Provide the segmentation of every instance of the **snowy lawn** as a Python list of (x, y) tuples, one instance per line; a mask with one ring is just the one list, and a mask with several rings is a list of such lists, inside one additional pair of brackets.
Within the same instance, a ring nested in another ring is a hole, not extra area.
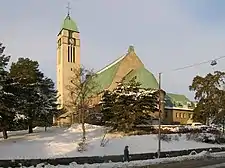
[[(86, 125), (87, 132), (88, 150), (82, 153), (77, 151), (78, 144), (81, 140), (82, 130), (80, 125), (73, 125), (73, 127), (67, 129), (54, 127), (47, 130), (47, 132), (44, 132), (44, 128), (36, 128), (33, 134), (27, 134), (27, 131), (21, 131), (9, 132), (9, 139), (6, 140), (0, 139), (0, 159), (13, 159), (36, 158), (46, 158), (67, 157), (90, 156), (118, 155), (124, 154), (123, 153), (124, 148), (127, 144), (129, 147), (130, 153), (143, 153), (156, 152), (158, 142), (157, 135), (129, 136), (122, 136), (118, 134), (110, 134), (106, 137), (109, 141), (105, 147), (101, 147), (100, 144), (105, 131), (105, 127)], [(203, 143), (192, 141), (187, 141), (185, 135), (179, 136), (179, 141), (174, 140), (170, 142), (162, 141), (162, 150), (165, 151), (180, 150), (194, 148), (219, 147), (224, 145), (210, 144)]]
[[(47, 164), (43, 164), (43, 163), (36, 166), (36, 168), (88, 168), (125, 168), (132, 167), (132, 168), (136, 167), (153, 165), (157, 165), (161, 163), (165, 163), (180, 162), (184, 161), (193, 160), (211, 157), (215, 158), (220, 157), (225, 157), (225, 153), (224, 152), (216, 153), (211, 154), (211, 153), (204, 151), (200, 153), (195, 155), (181, 156), (169, 158), (163, 158), (157, 159), (145, 160), (126, 162), (109, 163), (93, 164), (87, 164), (81, 165), (74, 163), (69, 164), (71, 165), (59, 165), (55, 166)], [(27, 168), (35, 168), (35, 166), (31, 166)], [(21, 168), (26, 168), (25, 166), (21, 166)]]

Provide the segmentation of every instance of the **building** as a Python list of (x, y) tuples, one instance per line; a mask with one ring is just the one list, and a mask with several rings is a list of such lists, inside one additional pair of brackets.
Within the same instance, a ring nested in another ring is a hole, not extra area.
[[(57, 36), (57, 64), (56, 68), (57, 74), (57, 78), (56, 82), (59, 99), (58, 97), (58, 102), (60, 105), (59, 109), (60, 108), (64, 108), (69, 97), (69, 92), (67, 88), (69, 84), (70, 80), (73, 75), (73, 71), (75, 68), (78, 69), (80, 68), (80, 37), (78, 28), (76, 24), (68, 13), (63, 22), (60, 30)], [(60, 121), (60, 122), (65, 123), (70, 123), (71, 121), (69, 120), (68, 113), (63, 115), (65, 115), (65, 117), (61, 114)]]
[[(147, 69), (139, 58), (136, 54), (133, 46), (130, 46), (128, 49), (127, 53), (126, 53), (113, 62), (97, 72), (97, 75), (94, 80), (99, 85), (98, 90), (98, 94), (93, 100), (93, 104), (98, 104), (101, 98), (103, 91), (107, 89), (112, 91), (122, 79), (128, 81), (135, 76), (137, 77), (137, 81), (141, 83), (143, 88), (147, 88), (158, 89), (158, 83), (154, 75)], [(80, 45), (79, 32), (76, 24), (68, 14), (64, 20), (60, 31), (57, 38), (58, 43), (57, 48), (57, 88), (60, 96), (59, 99), (59, 103), (61, 104), (61, 108), (65, 107), (65, 103), (69, 97), (66, 87), (69, 83), (74, 70), (72, 69), (80, 67)], [(164, 106), (162, 114), (163, 119), (163, 123), (168, 124), (186, 124), (191, 121), (194, 105), (186, 96), (177, 94), (167, 93), (163, 91), (163, 100), (165, 100)], [(58, 122), (62, 125), (67, 125), (71, 124), (71, 119), (73, 116), (69, 111), (58, 118)], [(158, 112), (154, 113), (155, 118), (157, 118)]]

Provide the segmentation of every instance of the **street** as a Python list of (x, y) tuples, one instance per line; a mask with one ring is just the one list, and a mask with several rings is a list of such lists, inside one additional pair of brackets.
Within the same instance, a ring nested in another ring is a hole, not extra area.
[(205, 159), (193, 160), (188, 160), (180, 162), (166, 163), (162, 163), (162, 164), (147, 166), (141, 168), (225, 168), (225, 158), (203, 158)]

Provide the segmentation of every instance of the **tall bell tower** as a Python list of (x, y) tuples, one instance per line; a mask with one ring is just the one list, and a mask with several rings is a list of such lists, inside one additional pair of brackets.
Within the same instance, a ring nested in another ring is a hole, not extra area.
[(72, 19), (69, 12), (69, 5), (68, 8), (68, 13), (64, 20), (59, 33), (58, 32), (57, 41), (57, 88), (59, 96), (58, 101), (59, 105), (60, 103), (60, 108), (64, 108), (70, 96), (68, 95), (69, 93), (67, 87), (69, 84), (74, 73), (74, 68), (80, 68), (80, 41), (79, 32), (78, 28), (76, 24)]

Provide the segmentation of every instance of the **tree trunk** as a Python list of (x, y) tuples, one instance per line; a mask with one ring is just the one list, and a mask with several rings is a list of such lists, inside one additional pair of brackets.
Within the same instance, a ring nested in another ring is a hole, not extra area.
[(83, 109), (81, 113), (83, 113), (81, 115), (82, 125), (83, 137), (82, 138), (84, 142), (86, 140), (86, 136), (85, 123), (85, 117)]
[(3, 138), (3, 139), (7, 139), (8, 137), (6, 128), (2, 128)]
[(32, 120), (29, 119), (28, 124), (28, 133), (33, 133), (33, 124)]
[(81, 115), (82, 117), (81, 110), (79, 110), (78, 117), (78, 122), (79, 124), (82, 123), (82, 118)]

